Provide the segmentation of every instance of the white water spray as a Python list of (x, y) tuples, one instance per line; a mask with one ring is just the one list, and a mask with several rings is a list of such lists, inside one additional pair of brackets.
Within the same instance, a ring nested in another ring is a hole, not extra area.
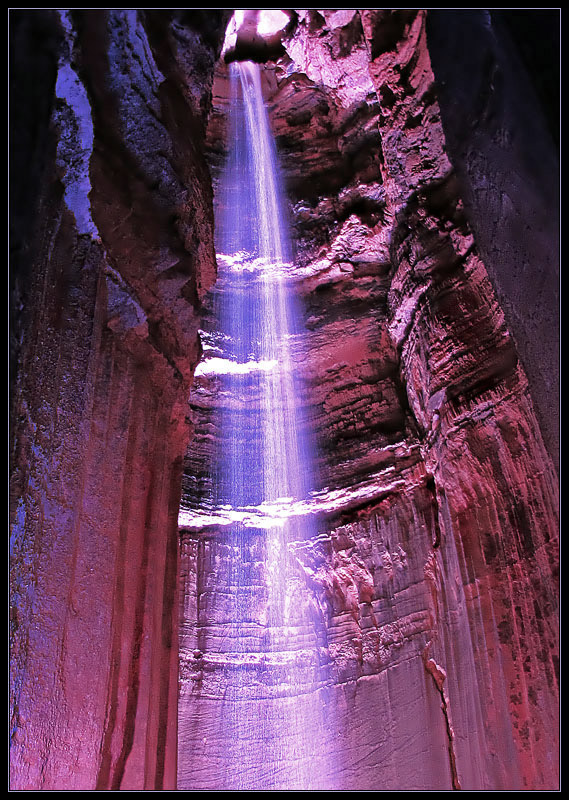
[[(223, 667), (224, 689), (216, 711), (223, 717), (225, 773), (216, 777), (218, 788), (237, 790), (306, 790), (331, 788), (326, 703), (328, 661), (324, 627), (295, 555), (299, 543), (315, 535), (314, 515), (298, 513), (312, 488), (311, 452), (297, 394), (297, 378), (290, 346), (302, 327), (287, 276), (290, 272), (290, 247), (274, 143), (261, 90), (259, 65), (246, 62), (231, 64), (232, 95), (230, 153), (216, 196), (219, 277), (215, 293), (212, 339), (217, 343), (197, 371), (219, 381), (218, 447), (213, 466), (213, 496), (195, 503), (194, 518), (224, 519), (228, 523), (220, 527), (231, 554), (231, 574), (227, 576), (227, 619), (231, 632), (225, 652), (215, 656)], [(274, 509), (275, 524), (262, 524), (268, 510)]]

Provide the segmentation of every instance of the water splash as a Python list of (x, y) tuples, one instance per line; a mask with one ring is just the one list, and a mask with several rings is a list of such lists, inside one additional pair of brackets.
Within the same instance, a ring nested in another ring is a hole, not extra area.
[(289, 279), (291, 253), (274, 142), (263, 100), (259, 65), (248, 62), (231, 64), (230, 153), (216, 194), (218, 275), (214, 307), (213, 342), (197, 375), (215, 375), (219, 386), (218, 450), (214, 465), (213, 496), (194, 507), (194, 518), (221, 519), (231, 555), (227, 580), (230, 645), (218, 657), (223, 666), (223, 698), (219, 703), (226, 755), (224, 774), (219, 776), (219, 788), (256, 790), (332, 788), (326, 742), (329, 733), (325, 710), (328, 661), (325, 629), (295, 558), (295, 544), (316, 535), (314, 515), (298, 513), (312, 488), (312, 455), (306, 425), (300, 411), (292, 346), (302, 329)]

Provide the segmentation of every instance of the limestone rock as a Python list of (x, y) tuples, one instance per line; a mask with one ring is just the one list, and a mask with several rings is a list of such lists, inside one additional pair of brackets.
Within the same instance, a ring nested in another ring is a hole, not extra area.
[[(14, 276), (17, 316), (13, 319), (16, 348), (13, 401), (11, 572), (11, 701), (12, 719), (11, 784), (12, 790), (173, 789), (176, 784), (178, 641), (177, 596), (177, 518), (183, 455), (189, 438), (186, 407), (192, 374), (199, 357), (199, 301), (215, 277), (210, 179), (203, 158), (203, 132), (216, 50), (198, 29), (171, 16), (114, 11), (13, 11), (14, 80), (27, 115), (14, 118), (14, 134), (27, 156), (43, 165), (18, 195), (12, 219), (24, 242)], [(187, 72), (179, 50), (185, 37), (202, 60), (203, 75)], [(38, 41), (46, 69), (35, 88), (19, 74), (35, 62)], [(43, 117), (30, 125), (34, 90), (42, 97)]]
[[(496, 14), (475, 9), (454, 22), (451, 43), (439, 13), (415, 9), (299, 10), (259, 50), (257, 17), (246, 42), (265, 63), (264, 88), (290, 203), (295, 259), (283, 278), (304, 310), (305, 327), (291, 342), (298, 373), (302, 416), (315, 439), (317, 472), (313, 492), (291, 509), (309, 533), (291, 542), (289, 556), (296, 569), (287, 590), (292, 635), (283, 651), (267, 653), (266, 583), (263, 530), (251, 524), (240, 549), (225, 536), (227, 510), (212, 507), (219, 407), (232, 403), (213, 367), (195, 369), (201, 354), (218, 359), (224, 346), (211, 329), (215, 266), (212, 193), (226, 152), (229, 65), (220, 57), (228, 10), (12, 10), (11, 331), (11, 788), (16, 790), (239, 789), (245, 763), (226, 764), (232, 733), (219, 713), (241, 689), (239, 670), (250, 676), (241, 708), (251, 721), (251, 742), (240, 751), (250, 768), (275, 772), (279, 758), (262, 748), (264, 711), (300, 697), (325, 720), (329, 751), (316, 751), (314, 769), (337, 790), (556, 790), (559, 786), (559, 562), (559, 486), (555, 466), (555, 424), (548, 422), (543, 397), (559, 388), (553, 349), (539, 365), (540, 329), (556, 330), (554, 224), (556, 196), (549, 191), (556, 164), (534, 108), (529, 127), (541, 149), (537, 162), (516, 132), (524, 112), (523, 67), (501, 43)], [(480, 43), (467, 76), (455, 68), (466, 33)], [(232, 573), (237, 565), (246, 576), (247, 614), (232, 602)], [(536, 180), (515, 193), (529, 165)], [(452, 103), (466, 92), (468, 114)], [(289, 662), (296, 664), (297, 686), (290, 682)]]
[[(329, 724), (335, 789), (346, 790), (552, 789), (558, 787), (558, 483), (532, 404), (531, 389), (478, 245), (447, 148), (426, 39), (426, 12), (413, 10), (319, 11), (299, 11), (296, 25), (283, 39), (285, 53), (265, 66), (266, 93), (290, 198), (297, 257), (289, 286), (305, 304), (305, 331), (293, 344), (301, 382), (301, 402), (318, 447), (317, 485), (303, 511), (316, 533), (291, 545), (298, 568), (296, 595), (311, 621), (297, 652), (309, 645), (322, 664), (303, 687), (323, 704)], [(214, 726), (213, 709), (224, 702), (224, 677), (233, 662), (236, 628), (223, 603), (233, 559), (256, 557), (229, 551), (222, 523), (203, 526), (185, 511), (180, 517), (184, 568), (182, 657), (188, 665), (196, 643), (210, 642), (209, 668), (181, 685), (180, 788), (233, 788), (223, 762), (223, 731)], [(186, 457), (183, 508), (201, 507), (206, 520), (211, 458), (216, 439), (215, 409), (229, 401), (211, 373), (197, 378), (191, 405), (196, 435)], [(222, 119), (226, 109), (225, 67), (218, 67), (214, 84), (214, 106), (207, 138), (215, 177), (224, 152)], [(271, 688), (281, 675), (267, 663), (258, 675), (258, 704), (273, 702)], [(255, 572), (250, 589), (262, 628), (262, 576)]]

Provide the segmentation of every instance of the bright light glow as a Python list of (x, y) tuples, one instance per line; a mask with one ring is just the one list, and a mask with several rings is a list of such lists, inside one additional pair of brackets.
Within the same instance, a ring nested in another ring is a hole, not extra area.
[(260, 36), (267, 37), (275, 34), (284, 29), (288, 23), (290, 18), (288, 14), (282, 10), (264, 9), (260, 13), (257, 25), (257, 32)]
[(197, 367), (195, 371), (195, 376), (206, 375), (241, 375), (250, 374), (257, 371), (266, 372), (274, 369), (278, 364), (277, 360), (252, 361), (241, 363), (218, 357), (213, 357), (203, 360)]
[(264, 273), (272, 275), (293, 269), (293, 265), (281, 260), (277, 261), (263, 257), (255, 257), (251, 254), (245, 251), (240, 251), (232, 255), (226, 254), (217, 254), (217, 258), (218, 262), (224, 265), (230, 270), (237, 273)]
[[(259, 12), (257, 20), (256, 33), (262, 38), (267, 39), (275, 35), (284, 30), (290, 19), (290, 15), (286, 12), (281, 10), (268, 9), (264, 9)], [(240, 29), (246, 21), (247, 11), (238, 8), (234, 13), (228, 25), (222, 50), (222, 56), (228, 51), (235, 47)], [(246, 24), (250, 24), (248, 20)]]
[[(227, 504), (219, 506), (212, 512), (201, 509), (180, 509), (178, 522), (180, 527), (186, 529), (197, 529), (214, 526), (227, 526), (237, 522), (246, 527), (267, 530), (283, 527), (288, 519), (312, 517), (344, 511), (355, 505), (367, 504), (401, 488), (413, 485), (413, 478), (409, 475), (402, 477), (395, 467), (391, 466), (371, 475), (358, 485), (343, 489), (325, 489), (319, 492), (312, 492), (307, 499), (296, 499), (292, 497), (282, 497), (270, 502), (265, 501), (256, 506), (247, 506), (235, 508)], [(399, 458), (410, 457), (419, 452), (418, 445), (405, 446), (399, 445), (390, 445), (386, 450), (391, 450)], [(418, 475), (417, 482), (421, 483), (422, 477)]]
[(237, 31), (245, 19), (245, 10), (241, 9), (237, 9), (239, 10), (235, 10), (232, 20), (234, 26)]

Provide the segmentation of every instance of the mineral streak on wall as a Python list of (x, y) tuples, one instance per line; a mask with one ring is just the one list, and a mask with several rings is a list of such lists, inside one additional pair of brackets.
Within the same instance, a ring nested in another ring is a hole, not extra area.
[[(294, 556), (312, 596), (313, 623), (327, 649), (322, 657), (329, 671), (324, 693), (316, 680), (303, 690), (319, 696), (333, 731), (329, 761), (333, 787), (344, 790), (549, 789), (558, 787), (558, 483), (552, 460), (544, 445), (524, 367), (492, 285), (474, 234), (447, 148), (426, 39), (426, 13), (422, 11), (299, 11), (282, 40), (285, 53), (264, 66), (265, 91), (289, 189), (296, 242), (294, 281), (305, 306), (305, 331), (293, 344), (295, 365), (304, 376), (303, 409), (319, 440), (319, 483), (310, 502), (301, 510), (317, 519), (314, 536), (295, 547)], [(209, 759), (228, 733), (215, 724), (223, 688), (223, 651), (233, 634), (223, 600), (237, 554), (224, 543), (225, 519), (202, 518), (202, 529), (181, 513), (182, 568), (181, 708), (180, 750), (189, 753), (179, 772), (180, 785), (213, 787), (218, 779)], [(206, 359), (191, 397), (195, 432), (186, 461), (183, 504), (206, 499), (212, 487), (207, 465), (218, 438), (214, 410), (230, 401)], [(214, 180), (223, 161), (228, 68), (218, 64), (208, 138)], [(249, 20), (242, 53), (251, 58), (255, 37)], [(250, 606), (258, 613), (264, 598), (252, 586)], [(258, 546), (251, 536), (251, 569), (258, 564)], [(257, 702), (263, 704), (263, 678), (261, 674)], [(230, 58), (239, 58), (239, 33)]]

